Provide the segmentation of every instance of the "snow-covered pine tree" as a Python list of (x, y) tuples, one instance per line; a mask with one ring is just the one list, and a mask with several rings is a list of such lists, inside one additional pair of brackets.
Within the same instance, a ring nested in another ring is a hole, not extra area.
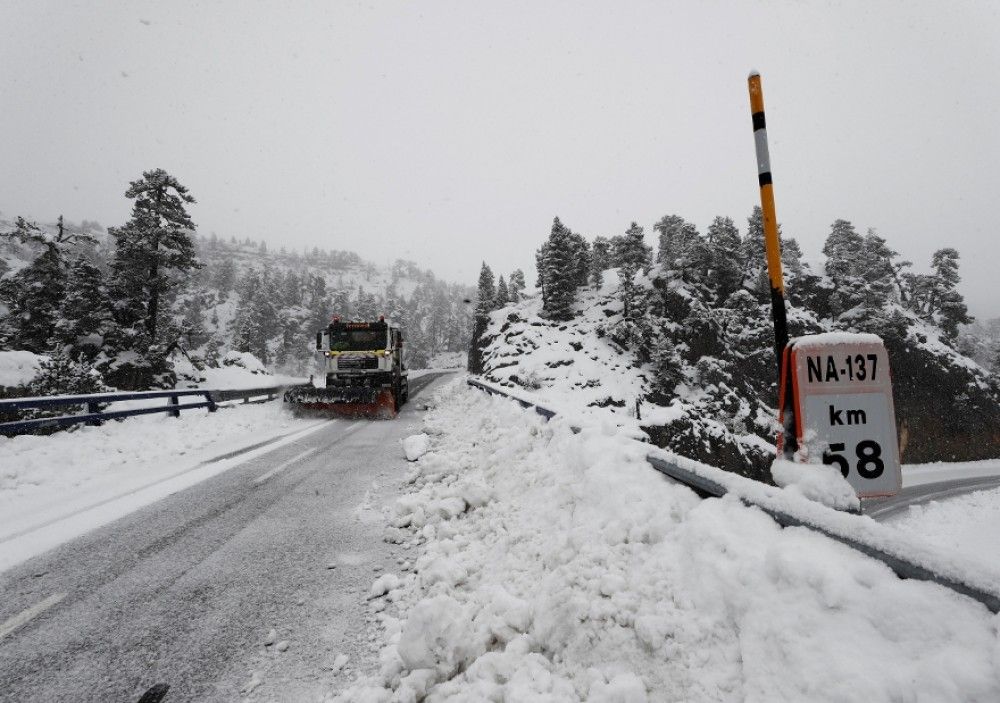
[(510, 302), (508, 288), (503, 275), (500, 275), (498, 280), (496, 294), (494, 302), (495, 309), (498, 309)]
[(927, 299), (927, 312), (943, 330), (948, 341), (953, 343), (957, 337), (959, 325), (971, 323), (973, 319), (969, 314), (963, 297), (957, 290), (957, 286), (961, 279), (959, 273), (959, 253), (951, 247), (938, 250), (932, 256), (932, 272)]
[(520, 269), (515, 269), (510, 275), (508, 285), (508, 290), (510, 301), (515, 303), (519, 301), (526, 287), (526, 284), (523, 271)]
[(712, 275), (706, 283), (714, 295), (716, 303), (724, 301), (742, 285), (744, 266), (742, 259), (742, 241), (736, 226), (731, 218), (716, 216), (707, 229), (707, 242), (711, 255), (711, 263)]
[(479, 374), (483, 372), (482, 360), (483, 338), (489, 319), (489, 314), (494, 309), (494, 302), (496, 295), (494, 284), (494, 274), (488, 265), (483, 261), (479, 277), (473, 328), (468, 355), (467, 368), (470, 373)]
[(826, 257), (825, 271), (833, 286), (831, 301), (832, 314), (837, 318), (861, 303), (864, 297), (864, 281), (860, 271), (864, 249), (864, 240), (849, 221), (838, 219), (833, 224), (822, 251)]
[(76, 258), (70, 266), (66, 281), (64, 294), (59, 306), (55, 326), (55, 339), (69, 358), (79, 358), (81, 354), (86, 361), (93, 362), (106, 346), (113, 348), (117, 346), (117, 328), (111, 301), (104, 276), (99, 268), (82, 256)]
[[(28, 386), (28, 396), (79, 395), (109, 392), (115, 390), (106, 385), (101, 375), (86, 359), (82, 354), (73, 359), (62, 348), (56, 348), (49, 357), (39, 362), (39, 372)], [(80, 413), (85, 410), (85, 406), (63, 406), (48, 409), (44, 408), (28, 410), (24, 412), (25, 419), (30, 419)]]
[(212, 273), (211, 279), (211, 283), (219, 292), (222, 299), (226, 299), (233, 290), (235, 286), (237, 278), (237, 274), (235, 264), (231, 258), (226, 257), (217, 265)]
[(657, 253), (657, 262), (668, 278), (678, 278), (685, 282), (691, 282), (698, 277), (694, 272), (697, 268), (707, 266), (709, 253), (695, 226), (676, 215), (666, 215), (653, 227), (659, 234), (659, 249)]
[(178, 180), (162, 169), (143, 172), (143, 178), (132, 182), (124, 195), (134, 201), (131, 219), (124, 226), (108, 230), (115, 239), (116, 250), (113, 265), (114, 275), (119, 292), (141, 303), (144, 311), (143, 324), (150, 343), (157, 344), (159, 326), (162, 318), (168, 311), (161, 310), (160, 304), (165, 294), (175, 288), (188, 273), (200, 267), (191, 234), (196, 228), (184, 206), (196, 201)]
[(69, 252), (81, 244), (94, 244), (94, 238), (88, 234), (71, 231), (64, 227), (62, 215), (58, 218), (56, 234), (52, 235), (44, 231), (34, 223), (18, 217), (13, 230), (0, 233), (0, 240), (15, 241), (41, 252), (28, 266), (0, 282), (0, 302), (8, 309), (8, 313), (0, 322), (0, 340), (6, 348), (26, 350), (45, 354), (56, 342), (54, 337), (59, 306), (64, 298), (68, 265), (67, 261)]
[(119, 348), (106, 350), (110, 358), (105, 375), (117, 388), (142, 389), (154, 386), (172, 386), (175, 381), (168, 355), (177, 343), (180, 329), (172, 323), (174, 316), (171, 307), (178, 292), (194, 270), (200, 268), (192, 235), (195, 226), (184, 206), (195, 200), (180, 182), (161, 168), (144, 172), (141, 179), (132, 182), (124, 195), (134, 201), (130, 220), (120, 227), (109, 229), (115, 245), (112, 267), (111, 285), (117, 324), (121, 331)]
[(589, 280), (591, 267), (592, 255), (589, 242), (580, 234), (571, 232), (570, 240), (571, 244), (571, 250), (574, 263), (574, 280), (575, 288), (587, 286)]
[[(576, 291), (580, 281), (580, 270), (578, 262), (574, 257), (579, 255), (580, 248), (579, 243), (570, 230), (556, 216), (552, 226), (549, 237), (536, 254), (536, 261), (538, 268), (538, 279), (542, 292), (543, 303), (542, 310), (546, 317), (559, 321), (572, 320)], [(589, 271), (584, 273), (584, 282)]]
[(357, 297), (354, 303), (355, 316), (360, 320), (375, 320), (379, 314), (379, 304), (374, 294), (366, 292), (363, 286), (359, 286), (357, 293)]
[(636, 302), (637, 294), (634, 278), (640, 270), (647, 270), (651, 263), (651, 247), (645, 244), (643, 228), (634, 222), (621, 238), (617, 238), (614, 257), (618, 265), (618, 273), (620, 284), (620, 293), (623, 305), (623, 318), (632, 319), (636, 317)]
[(611, 242), (605, 237), (601, 236), (597, 236), (594, 241), (591, 248), (591, 268), (589, 278), (590, 285), (596, 289), (600, 289), (603, 284), (603, 272), (607, 269), (611, 267)]

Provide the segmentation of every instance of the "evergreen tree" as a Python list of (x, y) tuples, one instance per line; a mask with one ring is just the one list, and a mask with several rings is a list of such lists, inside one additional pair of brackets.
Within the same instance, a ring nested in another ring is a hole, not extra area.
[(356, 299), (354, 305), (356, 319), (368, 321), (375, 320), (379, 314), (378, 306), (378, 302), (374, 294), (367, 293), (362, 286), (359, 286)]
[(498, 280), (496, 295), (494, 303), (495, 308), (498, 309), (510, 302), (509, 297), (508, 288), (503, 276), (501, 275)]
[(744, 264), (742, 260), (742, 242), (737, 228), (730, 217), (716, 217), (707, 229), (707, 241), (711, 254), (712, 281), (708, 284), (717, 302), (725, 301), (733, 293), (742, 286), (743, 280)]
[(65, 283), (68, 270), (67, 253), (80, 244), (95, 242), (91, 235), (67, 230), (60, 215), (55, 236), (45, 232), (34, 223), (18, 217), (13, 230), (0, 233), (0, 241), (17, 242), (33, 249), (42, 248), (41, 252), (30, 264), (11, 277), (0, 281), (0, 302), (8, 309), (8, 313), (0, 323), (0, 341), (8, 348), (21, 349), (44, 354), (55, 344), (57, 313), (65, 294)]
[(958, 270), (959, 253), (953, 248), (945, 248), (935, 251), (932, 260), (932, 273), (926, 297), (926, 311), (943, 330), (948, 341), (953, 343), (957, 337), (959, 325), (971, 323), (974, 319), (968, 315), (968, 310), (963, 297), (957, 290), (957, 286), (961, 279)]
[(482, 359), (483, 343), (482, 337), (488, 325), (490, 312), (495, 309), (494, 304), (496, 293), (494, 285), (494, 276), (492, 270), (483, 262), (481, 268), (478, 285), (473, 330), (468, 355), (468, 372), (480, 375), (483, 371)]
[[(113, 268), (117, 295), (128, 302), (122, 309), (127, 318), (121, 321), (123, 327), (142, 325), (149, 344), (160, 344), (161, 321), (170, 312), (161, 309), (161, 302), (189, 273), (199, 267), (191, 234), (195, 227), (184, 206), (196, 202), (178, 180), (161, 169), (143, 172), (143, 178), (132, 182), (124, 195), (134, 201), (131, 218), (123, 227), (109, 229), (116, 246)], [(139, 314), (141, 319), (130, 319)]]
[[(74, 359), (61, 348), (56, 348), (50, 356), (39, 363), (39, 372), (28, 386), (28, 396), (79, 395), (109, 392), (113, 390), (105, 384), (99, 372), (81, 354)], [(25, 419), (31, 419), (81, 413), (86, 410), (85, 406), (62, 406), (50, 409), (42, 408), (24, 411)]]
[(580, 254), (579, 242), (570, 231), (555, 217), (549, 238), (536, 253), (539, 285), (542, 291), (542, 309), (545, 315), (551, 319), (561, 321), (572, 319), (576, 290), (579, 285), (586, 283), (586, 271), (581, 284), (579, 262), (574, 257)]
[(703, 275), (696, 275), (696, 271), (707, 268), (709, 264), (709, 252), (694, 225), (675, 215), (666, 215), (653, 227), (659, 234), (659, 249), (657, 253), (657, 261), (668, 278), (678, 278), (685, 282), (703, 279)]
[(616, 246), (615, 258), (618, 263), (618, 273), (620, 284), (620, 290), (623, 306), (623, 315), (625, 319), (636, 318), (638, 311), (636, 307), (637, 292), (634, 279), (640, 270), (648, 269), (651, 262), (651, 249), (644, 241), (644, 230), (634, 221)]
[(93, 362), (106, 345), (113, 347), (117, 345), (117, 326), (114, 319), (113, 307), (101, 269), (79, 256), (70, 266), (64, 294), (59, 306), (55, 327), (56, 340), (70, 358), (79, 358), (81, 354), (88, 362)]
[(833, 286), (833, 292), (831, 296), (831, 308), (834, 316), (838, 317), (860, 304), (864, 297), (864, 281), (861, 276), (860, 265), (864, 249), (864, 240), (849, 221), (838, 219), (833, 224), (822, 251), (826, 256), (825, 271)]
[(523, 271), (520, 269), (516, 269), (510, 274), (508, 286), (508, 290), (510, 301), (515, 303), (519, 301), (526, 287), (526, 285)]
[(235, 264), (229, 257), (223, 259), (215, 269), (211, 278), (212, 285), (217, 288), (223, 299), (227, 298), (230, 292), (233, 290), (236, 283), (237, 276)]

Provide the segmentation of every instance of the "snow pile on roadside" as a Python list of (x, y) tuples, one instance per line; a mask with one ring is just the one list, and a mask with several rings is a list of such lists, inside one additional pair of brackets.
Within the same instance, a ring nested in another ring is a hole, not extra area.
[(48, 522), (183, 473), (205, 461), (226, 453), (316, 425), (315, 420), (295, 419), (276, 402), (242, 406), (210, 413), (203, 409), (183, 411), (178, 419), (165, 414), (139, 416), (97, 427), (79, 426), (73, 431), (44, 436), (24, 435), (11, 438), (0, 437), (0, 569), (25, 557), (8, 538)]
[(10, 387), (25, 386), (31, 382), (40, 370), (40, 363), (49, 357), (31, 353), (29, 351), (0, 351), (0, 387)]
[(907, 511), (888, 519), (886, 524), (908, 534), (917, 535), (945, 551), (964, 555), (973, 560), (997, 560), (997, 547), (1000, 543), (1000, 489), (992, 489), (951, 497), (943, 501), (933, 501), (927, 504), (910, 506)]
[(432, 449), (415, 465), (410, 492), (398, 500), (390, 520), (404, 542), (420, 549), (414, 565), (397, 581), (380, 576), (378, 608), (384, 642), (379, 673), (340, 692), (335, 701), (523, 701), (782, 700), (893, 700), (988, 700), (1000, 698), (1000, 640), (996, 620), (980, 605), (931, 584), (898, 580), (886, 567), (806, 529), (780, 529), (771, 519), (735, 499), (703, 500), (648, 468), (643, 445), (623, 439), (610, 424), (574, 435), (563, 420), (548, 422), (504, 399), (490, 398), (456, 381), (447, 386), (424, 421)]
[(836, 509), (850, 509), (857, 510), (861, 505), (853, 488), (835, 467), (821, 464), (799, 463), (777, 458), (771, 465), (771, 473), (776, 485), (794, 493)]

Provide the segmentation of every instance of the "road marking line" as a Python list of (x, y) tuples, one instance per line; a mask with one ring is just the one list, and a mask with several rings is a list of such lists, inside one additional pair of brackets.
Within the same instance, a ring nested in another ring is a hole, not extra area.
[(60, 593), (50, 596), (36, 605), (29, 608), (0, 625), (0, 639), (2, 639), (18, 628), (25, 624), (45, 611), (62, 601), (69, 594), (65, 593)]
[(281, 464), (273, 468), (253, 481), (254, 485), (259, 485), (286, 468), (304, 458), (318, 451), (320, 447), (314, 447), (301, 453)]

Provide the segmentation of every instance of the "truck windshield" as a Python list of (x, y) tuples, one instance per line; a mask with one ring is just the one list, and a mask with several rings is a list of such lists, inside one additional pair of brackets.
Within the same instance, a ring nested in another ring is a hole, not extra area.
[(386, 348), (386, 330), (370, 329), (351, 329), (349, 330), (335, 330), (330, 337), (330, 350), (335, 351), (359, 351), (382, 350)]

